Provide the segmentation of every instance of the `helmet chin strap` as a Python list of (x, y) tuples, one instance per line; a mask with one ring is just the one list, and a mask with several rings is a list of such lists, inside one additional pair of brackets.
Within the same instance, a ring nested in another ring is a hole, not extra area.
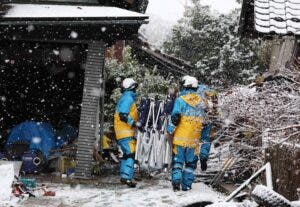
[(126, 91), (131, 91), (136, 92), (136, 88), (131, 89), (127, 89), (121, 88), (121, 91), (122, 93)]
[(184, 87), (184, 89), (189, 90), (197, 91), (197, 88), (191, 87)]

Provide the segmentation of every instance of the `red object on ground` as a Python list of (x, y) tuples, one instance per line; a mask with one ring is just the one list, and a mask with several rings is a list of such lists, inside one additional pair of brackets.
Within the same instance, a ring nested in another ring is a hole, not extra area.
[(57, 194), (53, 191), (48, 191), (45, 189), (43, 189), (44, 193), (43, 196), (54, 196)]
[(18, 187), (15, 187), (13, 191), (13, 194), (17, 197), (22, 196), (23, 193), (22, 193)]

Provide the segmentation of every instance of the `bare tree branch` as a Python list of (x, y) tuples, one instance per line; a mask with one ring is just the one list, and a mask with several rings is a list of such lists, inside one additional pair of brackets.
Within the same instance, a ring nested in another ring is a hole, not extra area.
[(281, 128), (275, 129), (268, 129), (265, 131), (270, 132), (285, 130), (293, 128), (300, 128), (300, 124), (298, 125), (292, 125)]

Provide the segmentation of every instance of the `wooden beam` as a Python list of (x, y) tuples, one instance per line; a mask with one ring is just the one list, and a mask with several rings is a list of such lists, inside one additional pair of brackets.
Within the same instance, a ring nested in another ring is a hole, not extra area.
[(276, 38), (273, 41), (271, 56), (271, 58), (269, 68), (269, 72), (273, 74), (274, 75), (279, 73), (282, 69), (286, 68), (288, 62), (289, 63), (290, 62), (292, 58), (294, 53), (294, 49), (296, 45), (296, 42), (295, 37), (291, 36), (284, 36), (282, 39)]

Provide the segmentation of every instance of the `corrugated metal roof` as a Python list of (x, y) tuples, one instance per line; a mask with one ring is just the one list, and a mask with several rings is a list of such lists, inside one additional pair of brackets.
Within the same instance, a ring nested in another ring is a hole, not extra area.
[(293, 34), (300, 35), (300, 0), (254, 0), (255, 24), (255, 28), (258, 32), (265, 33), (269, 33), (274, 32), (278, 34)]

